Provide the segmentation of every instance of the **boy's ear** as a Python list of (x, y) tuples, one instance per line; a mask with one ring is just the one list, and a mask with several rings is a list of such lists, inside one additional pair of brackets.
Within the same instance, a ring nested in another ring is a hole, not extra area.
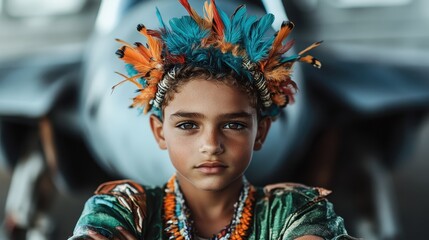
[(160, 148), (164, 150), (168, 148), (167, 147), (165, 140), (163, 129), (163, 124), (161, 120), (156, 116), (152, 114), (150, 117), (150, 126), (153, 134)]
[(264, 142), (269, 131), (272, 121), (273, 120), (269, 117), (264, 117), (259, 121), (258, 126), (257, 134), (255, 139), (254, 148), (252, 148), (256, 151), (260, 150), (261, 149)]

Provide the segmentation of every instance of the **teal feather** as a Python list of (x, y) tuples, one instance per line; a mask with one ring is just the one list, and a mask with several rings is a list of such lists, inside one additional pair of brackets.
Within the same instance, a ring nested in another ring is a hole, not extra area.
[(156, 8), (156, 13), (157, 17), (162, 29), (168, 30), (167, 29), (165, 22), (164, 22), (160, 12), (157, 6)]
[[(134, 76), (140, 73), (134, 68), (135, 67), (131, 64), (126, 64), (125, 67), (126, 71), (129, 76)], [(147, 81), (143, 78), (138, 78), (138, 82), (144, 87), (148, 86), (147, 85)]]
[(244, 40), (244, 43), (247, 54), (252, 62), (258, 62), (267, 56), (270, 48), (274, 39), (274, 36), (267, 40), (263, 39), (265, 34), (269, 29), (274, 20), (274, 16), (271, 14), (267, 14), (258, 20), (253, 17), (249, 17), (244, 23), (243, 30), (246, 37)]
[(138, 72), (134, 67), (132, 64), (127, 64), (126, 63), (125, 68), (129, 76), (134, 76), (138, 74)]
[(242, 37), (241, 31), (241, 27), (242, 23), (243, 22), (246, 15), (246, 9), (245, 5), (241, 5), (235, 12), (232, 17), (231, 24), (231, 32), (229, 40), (230, 43), (236, 44), (240, 42)]
[(297, 54), (290, 56), (281, 58), (280, 63), (293, 62), (298, 61), (301, 56)]
[(239, 74), (241, 74), (242, 65), (241, 64), (241, 59), (236, 57), (231, 53), (222, 53), (222, 52), (217, 50), (215, 57), (219, 60), (218, 65), (219, 70), (221, 70), (227, 68), (231, 69), (235, 72)]
[(192, 59), (192, 65), (196, 66), (203, 67), (214, 73), (217, 72), (222, 72), (226, 69), (231, 69), (237, 73), (241, 75), (243, 70), (241, 63), (242, 63), (241, 58), (236, 57), (231, 53), (223, 53), (217, 48), (210, 47), (206, 49), (196, 49), (189, 53), (192, 53), (186, 57)]
[(169, 50), (170, 54), (186, 54), (193, 50), (194, 46), (199, 45), (203, 39), (208, 36), (209, 32), (208, 30), (202, 29), (199, 26), (190, 16), (184, 16), (180, 18), (174, 18), (170, 20), (170, 31), (162, 35), (162, 37)]
[(230, 30), (231, 26), (231, 21), (228, 15), (221, 9), (215, 5), (216, 8), (222, 21), (224, 25), (224, 35), (226, 37), (225, 35), (227, 35), (229, 30)]
[(242, 28), (243, 34), (248, 35), (250, 32), (253, 24), (257, 21), (257, 17), (255, 16), (251, 16), (249, 17), (242, 22)]
[(262, 113), (263, 116), (273, 116), (271, 117), (278, 116), (280, 114), (280, 110), (279, 106), (278, 106), (274, 104), (269, 107), (270, 108), (264, 109), (264, 111)]
[(235, 12), (230, 19), (226, 16), (226, 18), (222, 13), (221, 16), (224, 23), (227, 22), (227, 24), (225, 24), (225, 41), (234, 44), (236, 44), (240, 42), (242, 38), (241, 30), (242, 26), (242, 22), (245, 17), (246, 11), (245, 5), (241, 5)]
[(266, 32), (267, 31), (269, 30), (271, 26), (274, 21), (274, 15), (272, 14), (266, 14), (258, 21), (257, 22), (257, 26), (255, 27), (255, 31), (254, 31), (257, 37), (262, 38)]

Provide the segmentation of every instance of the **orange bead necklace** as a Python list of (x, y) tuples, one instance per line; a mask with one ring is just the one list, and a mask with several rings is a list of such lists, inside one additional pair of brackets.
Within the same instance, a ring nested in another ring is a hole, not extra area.
[[(187, 207), (175, 176), (173, 176), (168, 182), (166, 186), (163, 207), (164, 205), (164, 229), (168, 235), (168, 239), (189, 240), (193, 239), (196, 231), (194, 229), (190, 211)], [(255, 188), (243, 177), (243, 187), (238, 200), (234, 205), (234, 213), (231, 222), (221, 231), (217, 234), (213, 236), (210, 240), (226, 240), (230, 239), (235, 240), (246, 239), (249, 232), (251, 222), (253, 214), (253, 211)]]

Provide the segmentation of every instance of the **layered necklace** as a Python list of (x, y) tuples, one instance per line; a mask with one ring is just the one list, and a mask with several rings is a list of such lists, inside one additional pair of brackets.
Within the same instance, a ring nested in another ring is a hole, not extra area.
[[(191, 217), (191, 213), (188, 207), (186, 206), (184, 197), (180, 190), (176, 177), (174, 175), (168, 182), (166, 186), (163, 206), (164, 208), (164, 224), (168, 239), (189, 240), (195, 239), (196, 231), (193, 226), (193, 222)], [(255, 188), (243, 177), (243, 188), (240, 193), (239, 199), (234, 205), (234, 213), (231, 222), (221, 231), (217, 234), (213, 236), (210, 240), (226, 240), (230, 239), (234, 240), (245, 239), (248, 234), (252, 218), (254, 201)]]

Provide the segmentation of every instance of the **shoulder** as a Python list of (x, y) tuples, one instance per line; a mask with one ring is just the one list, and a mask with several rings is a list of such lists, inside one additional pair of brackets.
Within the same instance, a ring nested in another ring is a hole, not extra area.
[(151, 203), (155, 201), (152, 199), (156, 197), (160, 198), (162, 194), (162, 189), (158, 187), (152, 187), (144, 186), (132, 180), (119, 180), (102, 183), (96, 190), (91, 198), (87, 201), (84, 212), (90, 212), (92, 216), (99, 216), (101, 211), (104, 214), (100, 217), (104, 219), (106, 215), (115, 216), (121, 216), (116, 218), (115, 221), (122, 218), (134, 222), (135, 230), (141, 234), (142, 231), (144, 220), (153, 213), (148, 212), (148, 209), (154, 209)]
[(100, 185), (95, 191), (93, 197), (103, 197), (110, 198), (106, 196), (114, 197), (118, 202), (126, 208), (130, 210), (133, 205), (142, 209), (147, 208), (145, 204), (150, 204), (155, 201), (162, 197), (164, 191), (162, 187), (145, 186), (138, 183), (132, 180), (125, 179), (127, 180), (118, 180), (114, 181), (106, 182)]
[(108, 199), (113, 199), (106, 196), (113, 196), (116, 201), (125, 208), (132, 212), (139, 211), (137, 214), (142, 216), (146, 216), (147, 203), (153, 202), (153, 198), (157, 198), (161, 197), (162, 193), (162, 188), (158, 187), (145, 186), (138, 183), (132, 180), (127, 179), (125, 180), (118, 180), (114, 181), (106, 182), (102, 184), (96, 189), (94, 193), (94, 197), (100, 196), (101, 197), (105, 196)]
[(163, 192), (161, 187), (144, 186), (132, 180), (127, 179), (123, 180), (119, 180), (106, 182), (102, 184), (95, 190), (94, 195), (110, 195), (123, 197), (130, 198), (136, 198), (140, 200), (145, 200)]
[(331, 193), (331, 191), (320, 187), (313, 187), (307, 186), (303, 184), (287, 182), (282, 182), (284, 183), (279, 183), (267, 185), (263, 188), (263, 191), (266, 197), (286, 195), (288, 194), (299, 195), (305, 198), (325, 197)]
[(287, 208), (282, 210), (288, 210), (293, 211), (315, 203), (325, 201), (327, 196), (331, 193), (331, 191), (320, 187), (312, 187), (301, 184), (285, 182), (286, 183), (281, 183), (271, 184), (266, 186), (262, 188), (262, 193), (261, 193), (263, 201), (268, 202), (278, 201), (282, 202), (287, 203)]
[[(268, 185), (258, 190), (255, 213), (260, 216), (255, 217), (259, 222), (255, 224), (261, 225), (270, 230), (270, 235), (275, 239), (292, 239), (306, 235), (315, 235), (330, 239), (336, 236), (341, 236), (346, 233), (343, 223), (343, 220), (334, 213), (333, 205), (325, 198), (332, 192), (326, 189), (318, 187), (312, 187), (300, 184), (292, 183), (279, 183)], [(260, 229), (261, 233), (265, 230)]]
[(112, 202), (116, 202), (134, 215), (140, 216), (140, 218), (144, 218), (146, 215), (146, 208), (147, 210), (146, 201), (146, 193), (145, 188), (141, 185), (131, 180), (118, 180), (104, 183), (99, 186), (94, 193), (95, 194), (94, 198), (98, 198), (95, 196), (100, 196), (104, 195), (109, 196), (113, 196), (113, 198), (106, 197), (105, 200), (111, 200)]
[(122, 196), (133, 197), (138, 196), (142, 198), (146, 198), (147, 187), (144, 186), (132, 180), (131, 180), (125, 179), (127, 180), (120, 180), (105, 182), (98, 186), (94, 193), (96, 195), (118, 195)]
[(256, 210), (259, 212), (263, 212), (265, 216), (271, 216), (282, 222), (286, 222), (303, 211), (314, 205), (326, 205), (326, 196), (332, 192), (323, 188), (306, 186), (306, 185), (294, 183), (276, 183), (258, 189), (256, 204)]

